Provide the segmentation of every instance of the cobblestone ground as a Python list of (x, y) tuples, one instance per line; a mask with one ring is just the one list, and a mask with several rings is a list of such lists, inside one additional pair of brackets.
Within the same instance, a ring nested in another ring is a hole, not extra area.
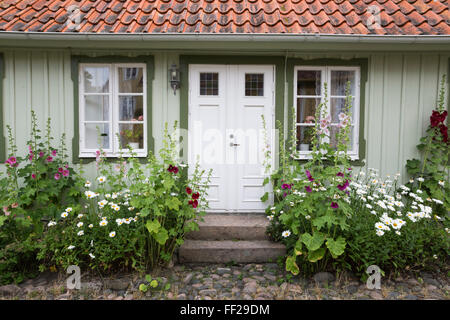
[(362, 299), (389, 300), (404, 299), (408, 300), (425, 299), (450, 299), (450, 282), (448, 276), (425, 273), (415, 277), (404, 276), (393, 279), (381, 278), (381, 290), (368, 290), (366, 286), (354, 276), (349, 274), (336, 275), (329, 273), (319, 273), (310, 278), (292, 277), (277, 265), (278, 264), (251, 264), (230, 266), (224, 265), (178, 265), (174, 267), (160, 270), (152, 274), (152, 278), (157, 280), (159, 286), (144, 293), (139, 290), (140, 283), (148, 284), (143, 275), (133, 274), (124, 274), (108, 278), (87, 274), (82, 274), (80, 290), (67, 290), (66, 285), (67, 274), (45, 273), (34, 279), (29, 279), (18, 285), (0, 286), (0, 299), (20, 299), (73, 300), (101, 299), (116, 300), (157, 299), (174, 299), (205, 300), (218, 299), (225, 300), (232, 299), (255, 300), (279, 299), (312, 300), (322, 299), (327, 300)]

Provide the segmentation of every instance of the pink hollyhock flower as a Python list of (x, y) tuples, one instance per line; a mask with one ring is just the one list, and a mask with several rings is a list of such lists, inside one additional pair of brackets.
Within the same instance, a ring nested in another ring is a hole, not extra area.
[(282, 189), (291, 189), (291, 185), (289, 184), (284, 183), (282, 186)]
[(39, 156), (41, 159), (44, 155), (44, 152), (42, 151), (39, 152)]
[(69, 175), (69, 170), (63, 170), (62, 174), (64, 177), (68, 177)]
[(65, 164), (64, 166), (67, 170), (68, 168), (68, 164)]
[(9, 216), (11, 212), (9, 211), (8, 210), (8, 206), (4, 206), (3, 209), (4, 214), (7, 216)]
[(36, 174), (34, 173), (31, 175), (32, 179), (36, 179)]
[(58, 168), (58, 173), (63, 173), (64, 168), (63, 170), (63, 168)]
[(308, 180), (312, 182), (313, 180), (314, 182), (314, 178), (312, 178), (312, 176), (310, 172), (311, 171), (306, 170), (305, 172), (307, 177), (308, 177)]
[(55, 181), (56, 180), (59, 180), (60, 178), (61, 177), (59, 173), (56, 173), (54, 176)]
[(29, 157), (29, 161), (32, 161), (33, 159), (33, 154), (30, 154)]
[(46, 161), (50, 163), (51, 162), (53, 161), (53, 157), (49, 156), (48, 156), (46, 160)]
[(17, 202), (14, 203), (10, 206), (13, 208), (17, 208), (19, 206)]
[(56, 156), (57, 152), (57, 150), (52, 150), (51, 154), (53, 155), (51, 156)]
[(331, 208), (335, 209), (339, 208), (339, 207), (338, 203), (334, 202), (331, 202)]

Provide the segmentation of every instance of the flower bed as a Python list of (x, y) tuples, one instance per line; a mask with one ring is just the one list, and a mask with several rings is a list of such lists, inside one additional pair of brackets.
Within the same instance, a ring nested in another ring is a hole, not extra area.
[(422, 139), (423, 149), (431, 150), (422, 165), (417, 159), (414, 175), (407, 185), (401, 185), (399, 173), (384, 180), (379, 177), (374, 168), (354, 174), (347, 152), (348, 134), (351, 124), (351, 96), (347, 93), (346, 106), (339, 116), (340, 121), (336, 135), (337, 147), (332, 147), (329, 142), (330, 117), (323, 108), (327, 101), (317, 107), (313, 139), (312, 158), (303, 165), (296, 159), (295, 148), (296, 137), (294, 125), (287, 149), (281, 134), (280, 168), (270, 177), (274, 188), (275, 204), (266, 209), (267, 217), (271, 221), (268, 233), (275, 241), (281, 241), (287, 245), (288, 253), (285, 261), (286, 269), (294, 274), (315, 272), (323, 270), (338, 270), (349, 269), (366, 278), (366, 267), (377, 264), (383, 272), (422, 269), (439, 264), (446, 266), (449, 254), (449, 201), (448, 174), (445, 180), (448, 169), (448, 142), (446, 138), (447, 129), (443, 124), (447, 114), (443, 109), (443, 90), (441, 90), (439, 108), (433, 112), (427, 137)]

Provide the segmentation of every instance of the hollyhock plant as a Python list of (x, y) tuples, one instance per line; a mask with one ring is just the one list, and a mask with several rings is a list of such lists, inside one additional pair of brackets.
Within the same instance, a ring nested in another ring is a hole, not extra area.
[[(288, 144), (289, 148), (285, 148), (285, 139), (282, 134), (283, 130), (278, 124), (280, 135), (280, 167), (272, 176), (272, 182), (279, 185), (275, 190), (282, 190), (283, 186), (281, 180), (294, 181), (289, 193), (285, 195), (281, 192), (274, 192), (274, 205), (266, 209), (266, 214), (271, 217), (268, 232), (273, 239), (281, 241), (287, 246), (289, 252), (286, 261), (286, 270), (296, 274), (303, 270), (311, 270), (315, 272), (326, 269), (328, 263), (345, 253), (346, 240), (343, 236), (343, 231), (348, 225), (347, 221), (351, 216), (351, 208), (348, 202), (350, 198), (346, 192), (351, 181), (347, 170), (350, 166), (348, 152), (348, 139), (351, 115), (350, 111), (352, 98), (347, 87), (347, 95), (343, 112), (339, 116), (341, 123), (340, 128), (335, 123), (333, 128), (339, 128), (332, 145), (329, 138), (332, 119), (327, 110), (327, 97), (316, 109), (311, 157), (305, 164), (298, 161), (295, 156), (289, 156), (290, 150), (296, 150), (297, 138), (297, 127), (293, 124)], [(286, 238), (280, 234), (285, 231), (290, 231), (291, 235)], [(301, 269), (297, 263), (302, 263)]]

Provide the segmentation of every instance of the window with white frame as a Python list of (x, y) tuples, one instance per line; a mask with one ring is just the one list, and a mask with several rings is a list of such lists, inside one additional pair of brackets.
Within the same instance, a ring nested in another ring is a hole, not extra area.
[(349, 93), (352, 97), (352, 106), (350, 110), (352, 117), (349, 141), (348, 155), (354, 160), (358, 160), (359, 138), (359, 122), (360, 102), (359, 98), (360, 94), (360, 67), (344, 66), (297, 66), (294, 70), (294, 93), (295, 117), (297, 141), (297, 153), (300, 159), (306, 159), (310, 157), (310, 153), (312, 149), (312, 141), (314, 134), (313, 130), (314, 126), (316, 109), (320, 103), (325, 102), (325, 82), (327, 85), (327, 103), (324, 107), (331, 118), (330, 134), (327, 138), (332, 146), (336, 146), (336, 135), (339, 129), (339, 115), (345, 108), (347, 83), (350, 82), (350, 91)]
[(147, 156), (147, 112), (146, 107), (147, 103), (146, 88), (146, 65), (138, 63), (126, 63), (108, 64), (86, 63), (79, 66), (79, 95), (80, 157), (95, 157), (96, 152), (101, 147), (108, 157), (117, 157), (121, 151), (126, 155), (129, 150), (129, 145), (138, 156)]

